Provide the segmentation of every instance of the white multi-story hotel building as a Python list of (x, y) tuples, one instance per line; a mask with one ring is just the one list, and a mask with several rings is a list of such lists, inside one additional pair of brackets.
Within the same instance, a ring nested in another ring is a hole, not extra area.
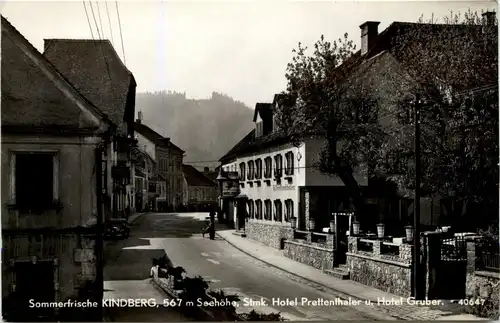
[[(222, 172), (233, 174), (237, 172), (239, 176), (239, 195), (222, 194), (222, 209), (237, 229), (245, 228), (245, 232), (248, 237), (278, 248), (290, 227), (290, 219), (294, 216), (297, 220), (297, 228), (306, 231), (309, 218), (314, 217), (317, 230), (328, 227), (332, 212), (340, 210), (350, 209), (349, 201), (342, 189), (344, 185), (338, 177), (324, 175), (315, 166), (325, 139), (318, 137), (310, 137), (295, 145), (278, 130), (272, 112), (280, 96), (276, 95), (273, 103), (257, 103), (254, 115), (255, 128), (224, 156), (220, 159)], [(358, 183), (365, 183), (366, 179), (358, 175)]]

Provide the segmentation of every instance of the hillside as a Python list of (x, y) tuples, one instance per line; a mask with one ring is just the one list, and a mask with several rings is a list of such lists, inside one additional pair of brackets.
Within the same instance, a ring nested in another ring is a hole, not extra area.
[[(248, 133), (253, 126), (252, 119), (254, 111), (243, 104), (227, 96), (214, 92), (211, 98), (199, 100), (187, 99), (185, 94), (167, 91), (151, 93), (138, 93), (136, 100), (136, 111), (143, 111), (143, 122), (164, 136), (171, 138), (172, 142), (186, 151), (185, 161), (216, 161), (239, 141), (242, 137)], [(216, 166), (218, 162), (202, 162), (191, 164), (197, 167), (210, 166)]]

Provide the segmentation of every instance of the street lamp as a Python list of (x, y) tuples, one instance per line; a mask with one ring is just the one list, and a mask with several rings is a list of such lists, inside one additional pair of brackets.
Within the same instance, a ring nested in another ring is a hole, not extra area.
[(383, 223), (379, 223), (378, 225), (377, 223), (377, 235), (379, 239), (380, 239), (384, 238), (385, 234), (385, 225)]
[(406, 235), (406, 239), (407, 243), (411, 242), (413, 239), (413, 227), (410, 225), (409, 225), (405, 227)]
[(360, 223), (359, 221), (355, 221), (352, 223), (353, 229), (353, 236), (359, 236), (360, 230)]

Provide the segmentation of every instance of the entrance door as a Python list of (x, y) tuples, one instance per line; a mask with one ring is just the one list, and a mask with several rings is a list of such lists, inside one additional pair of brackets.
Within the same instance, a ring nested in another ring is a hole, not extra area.
[(336, 218), (336, 248), (337, 252), (336, 253), (336, 264), (346, 264), (346, 254), (348, 250), (348, 236), (346, 232), (350, 231), (350, 217), (346, 216), (338, 215)]
[(245, 227), (246, 212), (246, 208), (247, 200), (245, 199), (240, 199), (239, 201), (238, 199), (237, 213), (238, 223), (236, 229), (237, 230), (244, 229)]
[(42, 317), (50, 317), (54, 310), (50, 308), (29, 308), (30, 300), (33, 302), (53, 302), (55, 299), (54, 285), (53, 262), (39, 262), (35, 264), (28, 262), (22, 262), (15, 265), (16, 277), (16, 294), (18, 295), (20, 303), (17, 305), (21, 306), (22, 313), (27, 316), (29, 320), (37, 321)]

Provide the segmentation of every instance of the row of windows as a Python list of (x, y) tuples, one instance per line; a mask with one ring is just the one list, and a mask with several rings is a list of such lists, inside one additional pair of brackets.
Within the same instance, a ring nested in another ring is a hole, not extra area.
[[(247, 163), (243, 162), (239, 164), (239, 168), (240, 180), (250, 180), (266, 178), (271, 178), (273, 170), (274, 170), (274, 176), (277, 177), (281, 177), (283, 170), (283, 158), (282, 154), (274, 155), (274, 158), (268, 157), (264, 158), (264, 166), (261, 158), (254, 160), (247, 161)], [(294, 155), (292, 151), (285, 153), (285, 170), (284, 168), (285, 175), (294, 175)], [(274, 160), (274, 169), (273, 168), (273, 158)]]
[(262, 219), (264, 220), (282, 222), (283, 220), (288, 223), (294, 214), (293, 200), (289, 199), (284, 201), (284, 211), (283, 208), (283, 204), (281, 200), (274, 200), (274, 202), (269, 199), (263, 200), (249, 200), (248, 202), (247, 209), (249, 217), (255, 219)]
[(161, 158), (159, 161), (159, 170), (167, 172), (168, 171), (173, 172), (177, 172), (181, 171), (181, 162), (178, 160), (175, 161), (175, 164), (172, 160), (164, 159), (166, 158)]

